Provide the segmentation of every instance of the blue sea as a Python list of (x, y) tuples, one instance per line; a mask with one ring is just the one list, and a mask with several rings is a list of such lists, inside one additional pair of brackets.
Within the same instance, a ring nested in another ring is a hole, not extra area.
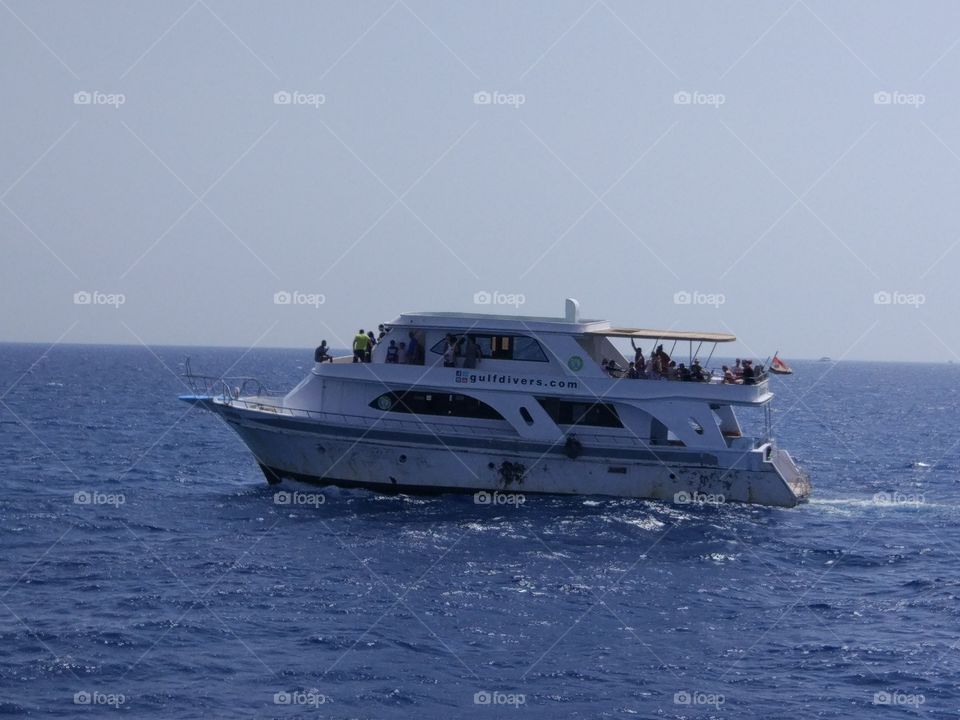
[(289, 388), (309, 370), (313, 351), (4, 345), (0, 347), (0, 538), (0, 713), (15, 717), (596, 718), (776, 718), (957, 717), (960, 712), (960, 437), (957, 419), (960, 367), (950, 365), (794, 362), (795, 376), (775, 378), (774, 435), (813, 476), (812, 501), (795, 509), (677, 505), (635, 500), (530, 495), (522, 505), (476, 505), (470, 496), (388, 497), (362, 491), (322, 490), (322, 502), (280, 505), (240, 440), (215, 417), (178, 401), (183, 358), (190, 353), (194, 371), (258, 376), (273, 388)]

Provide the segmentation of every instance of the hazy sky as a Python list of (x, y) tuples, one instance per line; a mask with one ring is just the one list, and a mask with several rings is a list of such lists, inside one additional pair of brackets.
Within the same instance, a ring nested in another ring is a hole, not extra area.
[[(940, 3), (785, 1), (740, 3), (625, 2), (621, 0), (513, 2), (243, 2), (220, 0), (141, 2), (0, 1), (0, 243), (0, 340), (312, 347), (324, 336), (333, 344), (408, 309), (562, 315), (564, 296), (579, 297), (585, 315), (630, 325), (734, 332), (742, 354), (874, 359), (960, 359), (958, 264), (960, 260), (960, 98), (960, 4)], [(474, 294), (495, 292), (500, 305), (477, 305)]]

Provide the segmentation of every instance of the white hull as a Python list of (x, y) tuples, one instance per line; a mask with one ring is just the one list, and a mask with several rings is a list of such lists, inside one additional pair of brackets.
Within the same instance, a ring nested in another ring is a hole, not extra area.
[(674, 502), (736, 502), (791, 507), (808, 497), (811, 485), (785, 452), (769, 446), (751, 452), (697, 453), (666, 447), (626, 450), (585, 447), (577, 458), (568, 457), (563, 446), (521, 447), (526, 444), (500, 441), (495, 449), (463, 446), (462, 438), (430, 436), (430, 444), (370, 437), (357, 430), (344, 437), (344, 428), (312, 422), (300, 430), (268, 426), (275, 419), (260, 413), (205, 402), (209, 408), (220, 413), (245, 442), (272, 483), (286, 478), (315, 483), (400, 492), (493, 492), (592, 495), (656, 499)]

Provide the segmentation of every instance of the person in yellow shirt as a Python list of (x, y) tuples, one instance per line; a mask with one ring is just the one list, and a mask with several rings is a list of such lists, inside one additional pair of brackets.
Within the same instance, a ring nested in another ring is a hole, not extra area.
[(353, 360), (354, 363), (363, 362), (368, 348), (370, 339), (366, 334), (363, 329), (360, 329), (353, 341), (353, 351), (354, 355)]

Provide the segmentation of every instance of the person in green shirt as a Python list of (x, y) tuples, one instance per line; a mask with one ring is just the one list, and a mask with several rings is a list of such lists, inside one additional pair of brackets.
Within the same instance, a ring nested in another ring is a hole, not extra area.
[(366, 334), (363, 329), (360, 329), (353, 341), (353, 350), (354, 354), (353, 361), (354, 363), (363, 362), (369, 345), (369, 338)]

